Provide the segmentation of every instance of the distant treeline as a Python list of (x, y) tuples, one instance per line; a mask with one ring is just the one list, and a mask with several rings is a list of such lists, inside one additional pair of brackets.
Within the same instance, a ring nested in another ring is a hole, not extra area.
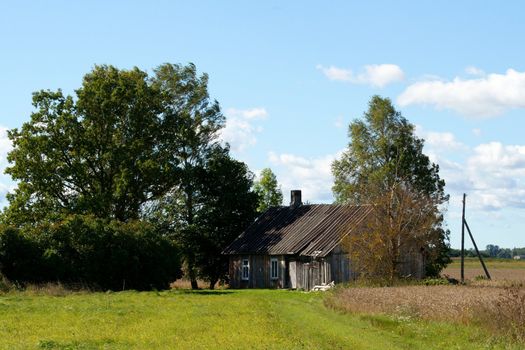
[[(501, 248), (497, 245), (490, 244), (486, 246), (485, 250), (480, 250), (480, 254), (484, 257), (498, 258), (507, 259), (511, 259), (517, 256), (525, 256), (525, 247), (519, 248)], [(450, 248), (450, 257), (460, 257), (461, 253), (460, 249)], [(476, 253), (474, 249), (470, 248), (465, 250), (465, 256), (470, 257), (477, 257)]]

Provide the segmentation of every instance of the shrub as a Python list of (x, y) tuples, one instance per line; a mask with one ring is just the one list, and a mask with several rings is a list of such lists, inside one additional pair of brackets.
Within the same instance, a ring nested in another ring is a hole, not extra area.
[(36, 241), (31, 239), (25, 235), (18, 229), (8, 226), (0, 226), (0, 272), (8, 279), (12, 281), (30, 281), (41, 282), (42, 272), (40, 269), (42, 269), (41, 250)]
[(38, 283), (59, 281), (63, 283), (78, 283), (112, 290), (131, 289), (144, 290), (169, 288), (169, 283), (181, 276), (179, 251), (173, 242), (155, 229), (154, 225), (141, 221), (134, 221), (126, 223), (99, 219), (88, 216), (72, 215), (53, 223), (46, 223), (28, 229), (20, 230), (12, 228), (4, 228), (0, 234), (0, 264), (2, 271), (8, 278), (26, 283)]
[(449, 285), (450, 283), (448, 279), (444, 278), (427, 278), (423, 280), (422, 279), (421, 284), (429, 286), (438, 285)]
[(484, 275), (478, 275), (474, 277), (474, 281), (481, 281), (488, 280), (488, 278)]

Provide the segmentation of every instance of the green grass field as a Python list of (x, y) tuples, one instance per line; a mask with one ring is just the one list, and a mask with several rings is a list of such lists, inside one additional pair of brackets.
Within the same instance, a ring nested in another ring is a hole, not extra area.
[(323, 303), (324, 294), (277, 290), (244, 290), (192, 291), (173, 290), (161, 292), (74, 293), (61, 296), (39, 295), (28, 292), (16, 292), (0, 295), (0, 349), (7, 349), (454, 349), (513, 348), (500, 343), (477, 327), (381, 316), (345, 314), (326, 308)]
[[(484, 260), (491, 276), (495, 280), (516, 280), (525, 281), (525, 260), (486, 258)], [(484, 272), (478, 258), (465, 258), (465, 279), (472, 279), (478, 276), (484, 276)], [(453, 258), (452, 261), (442, 273), (458, 279), (460, 278), (460, 258)]]
[[(492, 269), (525, 269), (525, 259), (518, 260), (510, 259), (488, 258), (484, 258), (487, 268)], [(478, 258), (467, 257), (465, 260), (465, 268), (475, 268), (482, 267)], [(460, 268), (460, 258), (452, 258), (452, 263), (447, 267), (456, 268)]]

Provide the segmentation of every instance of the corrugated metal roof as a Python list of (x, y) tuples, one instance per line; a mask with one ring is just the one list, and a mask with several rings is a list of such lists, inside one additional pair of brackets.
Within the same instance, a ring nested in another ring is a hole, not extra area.
[(303, 205), (295, 208), (291, 207), (274, 207), (264, 213), (224, 250), (222, 254), (269, 254), (273, 255), (290, 254), (296, 254), (308, 256), (325, 256), (331, 252), (340, 241), (343, 236), (349, 233), (359, 225), (373, 209), (369, 206), (331, 205), (323, 204)]

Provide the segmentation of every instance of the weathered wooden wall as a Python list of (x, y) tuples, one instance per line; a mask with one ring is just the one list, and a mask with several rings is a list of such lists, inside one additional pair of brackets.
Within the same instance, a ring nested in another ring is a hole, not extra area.
[(297, 262), (297, 288), (300, 289), (308, 290), (312, 289), (315, 285), (320, 285), (323, 283), (327, 283), (331, 282), (331, 266), (330, 262), (323, 258), (324, 259), (305, 259)]
[[(283, 288), (287, 287), (288, 275), (285, 258), (281, 255), (277, 256), (261, 255), (232, 255), (230, 258), (229, 269), (230, 283), (230, 287), (235, 288)], [(279, 267), (277, 279), (272, 279), (270, 275), (270, 264), (271, 258), (277, 258)], [(246, 258), (249, 260), (250, 269), (249, 280), (242, 280), (242, 260)]]
[[(230, 287), (235, 288), (292, 288), (290, 273), (290, 263), (295, 264), (296, 280), (295, 288), (309, 290), (314, 286), (332, 282), (339, 283), (345, 283), (356, 279), (358, 275), (352, 268), (347, 255), (337, 246), (330, 254), (322, 258), (303, 257), (278, 255), (279, 256), (261, 255), (231, 255), (229, 268), (230, 276)], [(399, 265), (399, 270), (402, 275), (418, 278), (423, 278), (425, 274), (424, 262), (421, 253), (415, 251), (406, 253)], [(245, 257), (249, 260), (250, 268), (249, 280), (242, 280), (242, 261)], [(277, 279), (271, 279), (270, 272), (271, 258), (277, 258), (279, 269)]]
[(341, 283), (348, 282), (357, 278), (357, 274), (351, 267), (351, 263), (348, 257), (348, 255), (341, 250), (340, 246), (338, 246), (326, 257), (330, 261), (332, 273), (331, 278), (333, 278), (329, 282), (333, 281), (336, 283)]
[[(290, 263), (295, 264), (295, 288), (299, 289), (310, 290), (314, 286), (333, 281), (337, 283), (349, 281), (353, 276), (351, 273), (347, 257), (343, 253), (330, 255), (325, 258), (313, 259), (309, 257), (277, 256), (256, 255), (246, 256), (232, 256), (230, 259), (230, 286), (233, 288), (292, 288), (290, 273)], [(280, 269), (278, 279), (270, 279), (270, 261), (272, 257), (277, 257)], [(242, 260), (248, 257), (250, 265), (250, 276), (248, 281), (242, 280)]]
[(425, 263), (423, 255), (420, 251), (416, 250), (405, 251), (402, 255), (402, 259), (399, 263), (398, 268), (400, 275), (412, 278), (421, 279), (425, 277)]

